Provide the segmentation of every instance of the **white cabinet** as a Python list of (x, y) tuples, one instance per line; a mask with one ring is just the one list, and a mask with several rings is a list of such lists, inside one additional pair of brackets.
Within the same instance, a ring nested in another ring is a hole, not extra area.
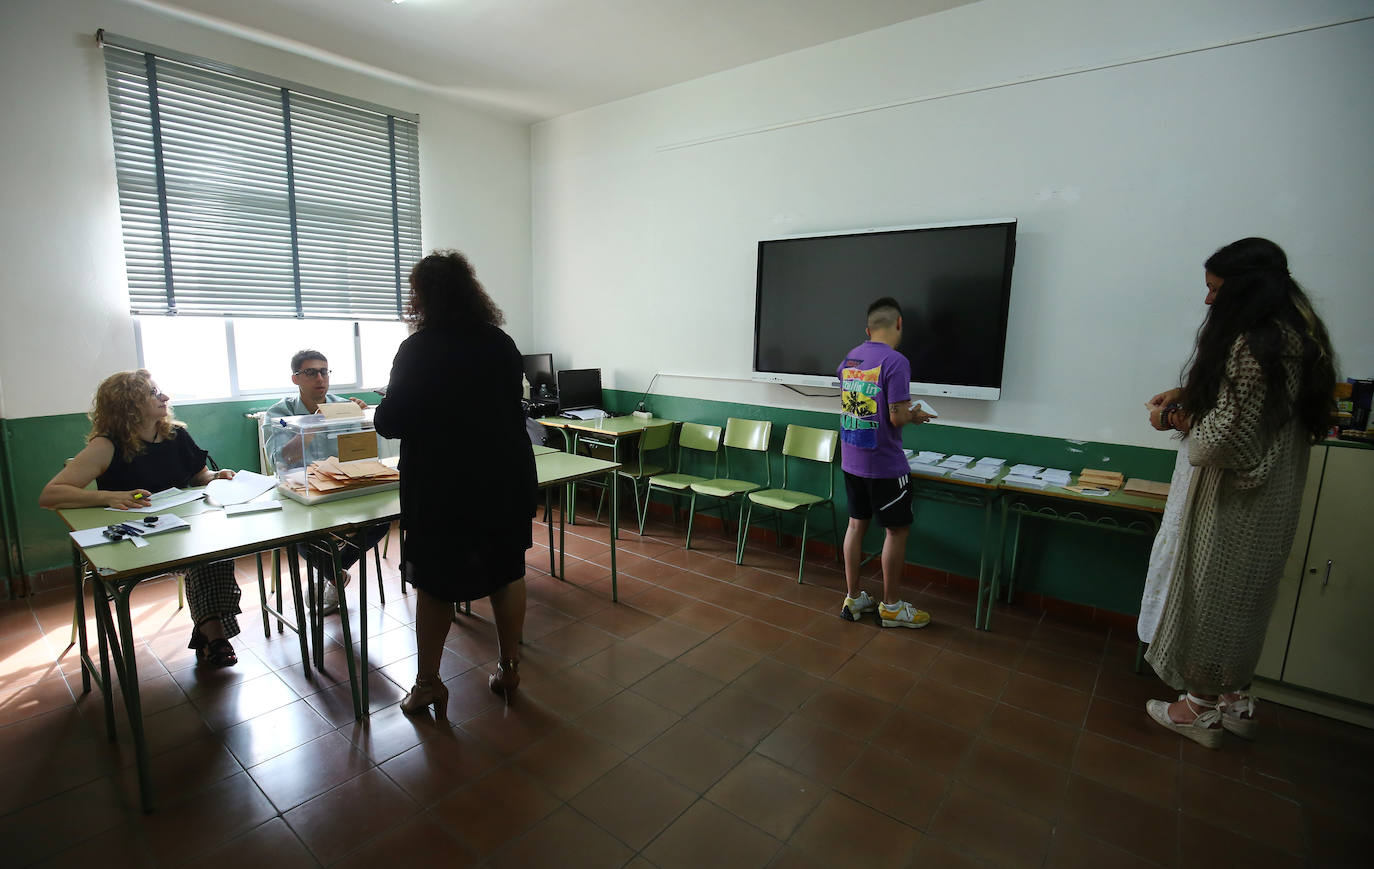
[(1282, 582), (1257, 676), (1365, 704), (1374, 704), (1374, 504), (1374, 451), (1355, 447), (1323, 446), (1313, 448), (1298, 530)]

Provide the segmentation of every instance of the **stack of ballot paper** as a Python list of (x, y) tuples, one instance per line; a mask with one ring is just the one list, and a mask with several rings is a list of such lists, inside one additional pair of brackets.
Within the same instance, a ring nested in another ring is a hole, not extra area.
[(1116, 489), (1121, 487), (1125, 481), (1124, 475), (1117, 472), (1085, 468), (1079, 475), (1079, 484), (1097, 488)]
[(978, 460), (975, 464), (978, 466), (982, 466), (1000, 468), (1005, 464), (1006, 459), (991, 457), (986, 457)]
[(1136, 478), (1130, 478), (1123, 489), (1123, 493), (1163, 500), (1167, 498), (1169, 494), (1170, 484)]
[(909, 464), (933, 465), (942, 462), (946, 458), (946, 454), (924, 450), (908, 457)]
[(1048, 468), (1035, 475), (1039, 478), (1043, 480), (1048, 484), (1062, 487), (1068, 485), (1071, 481), (1071, 475), (1068, 470)]
[(970, 467), (955, 469), (949, 474), (953, 478), (975, 482), (988, 482), (997, 476), (1000, 472), (1000, 465), (987, 465), (978, 463)]
[(1020, 477), (1035, 477), (1046, 469), (1042, 466), (1039, 466), (1021, 463), (1013, 466), (1008, 475)]
[(957, 469), (963, 467), (973, 460), (973, 456), (959, 455), (950, 455), (938, 464), (940, 467), (948, 469)]
[(309, 464), (305, 486), (300, 485), (299, 476), (293, 482), (293, 488), (302, 493), (316, 496), (371, 486), (381, 483), (395, 482), (399, 480), (399, 471), (373, 458), (342, 462), (333, 456)]
[(1025, 488), (1031, 488), (1043, 490), (1050, 484), (1045, 480), (1032, 475), (1010, 473), (1001, 481), (1009, 486), (1013, 486)]
[(936, 463), (918, 462), (914, 457), (909, 463), (909, 468), (912, 473), (928, 476), (944, 476), (950, 473), (950, 469)]

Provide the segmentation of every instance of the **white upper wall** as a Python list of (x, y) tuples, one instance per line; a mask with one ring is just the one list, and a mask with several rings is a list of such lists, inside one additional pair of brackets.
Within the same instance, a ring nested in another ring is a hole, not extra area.
[(135, 5), (97, 0), (6, 0), (0, 11), (0, 184), (6, 195), (0, 219), (0, 381), (0, 416), (25, 417), (86, 410), (97, 382), (109, 373), (137, 364), (125, 273), (103, 59), (93, 37), (98, 28), (420, 115), (422, 238), (425, 249), (457, 247), (468, 255), (488, 290), (507, 313), (507, 329), (522, 347), (531, 338), (530, 265), (529, 128), (524, 124), (495, 119), (417, 91), (234, 38)]
[[(536, 125), (533, 143), (534, 351), (552, 351), (558, 367), (601, 367), (607, 387), (641, 391), (655, 372), (696, 377), (661, 377), (656, 392), (753, 404), (836, 410), (836, 399), (805, 399), (777, 386), (750, 383), (756, 242), (781, 235), (1005, 216), (1020, 218), (1003, 392), (999, 402), (937, 401), (946, 422), (1042, 435), (1164, 447), (1172, 443), (1145, 425), (1142, 402), (1176, 381), (1204, 313), (1202, 261), (1217, 247), (1241, 237), (1262, 234), (1280, 243), (1331, 329), (1345, 376), (1373, 376), (1374, 271), (1374, 175), (1368, 165), (1374, 113), (1374, 21), (1313, 27), (1374, 14), (1370, 0), (1244, 0), (1132, 2), (1128, 0), (985, 1)], [(857, 288), (852, 307), (834, 314), (853, 319), (857, 344), (869, 293)]]

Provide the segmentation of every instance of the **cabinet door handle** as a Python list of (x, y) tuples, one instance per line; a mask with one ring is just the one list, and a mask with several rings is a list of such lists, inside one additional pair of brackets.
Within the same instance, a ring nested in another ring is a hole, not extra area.
[(1333, 564), (1333, 560), (1328, 558), (1325, 575), (1323, 580), (1322, 587), (1325, 588), (1329, 582)]

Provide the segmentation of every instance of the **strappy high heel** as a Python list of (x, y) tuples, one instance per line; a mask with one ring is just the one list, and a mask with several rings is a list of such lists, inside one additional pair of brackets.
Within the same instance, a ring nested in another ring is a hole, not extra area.
[(1206, 701), (1190, 693), (1180, 694), (1178, 699), (1185, 701), (1189, 710), (1195, 716), (1191, 722), (1183, 723), (1174, 722), (1169, 715), (1170, 701), (1156, 700), (1147, 701), (1146, 708), (1149, 715), (1157, 723), (1210, 749), (1219, 748), (1223, 736), (1221, 704), (1217, 701)]
[(513, 703), (515, 692), (520, 680), (518, 669), (518, 659), (503, 659), (498, 662), (496, 671), (489, 676), (489, 687), (495, 693), (503, 697), (507, 706)]
[(1222, 701), (1222, 728), (1246, 740), (1255, 740), (1258, 729), (1258, 721), (1254, 718), (1257, 701), (1249, 692), (1237, 692), (1237, 699), (1230, 701)]
[(433, 706), (436, 719), (447, 721), (447, 705), (449, 694), (447, 686), (437, 679), (422, 679), (417, 677), (415, 684), (400, 703), (401, 710), (407, 714), (414, 714), (424, 710), (429, 706)]

